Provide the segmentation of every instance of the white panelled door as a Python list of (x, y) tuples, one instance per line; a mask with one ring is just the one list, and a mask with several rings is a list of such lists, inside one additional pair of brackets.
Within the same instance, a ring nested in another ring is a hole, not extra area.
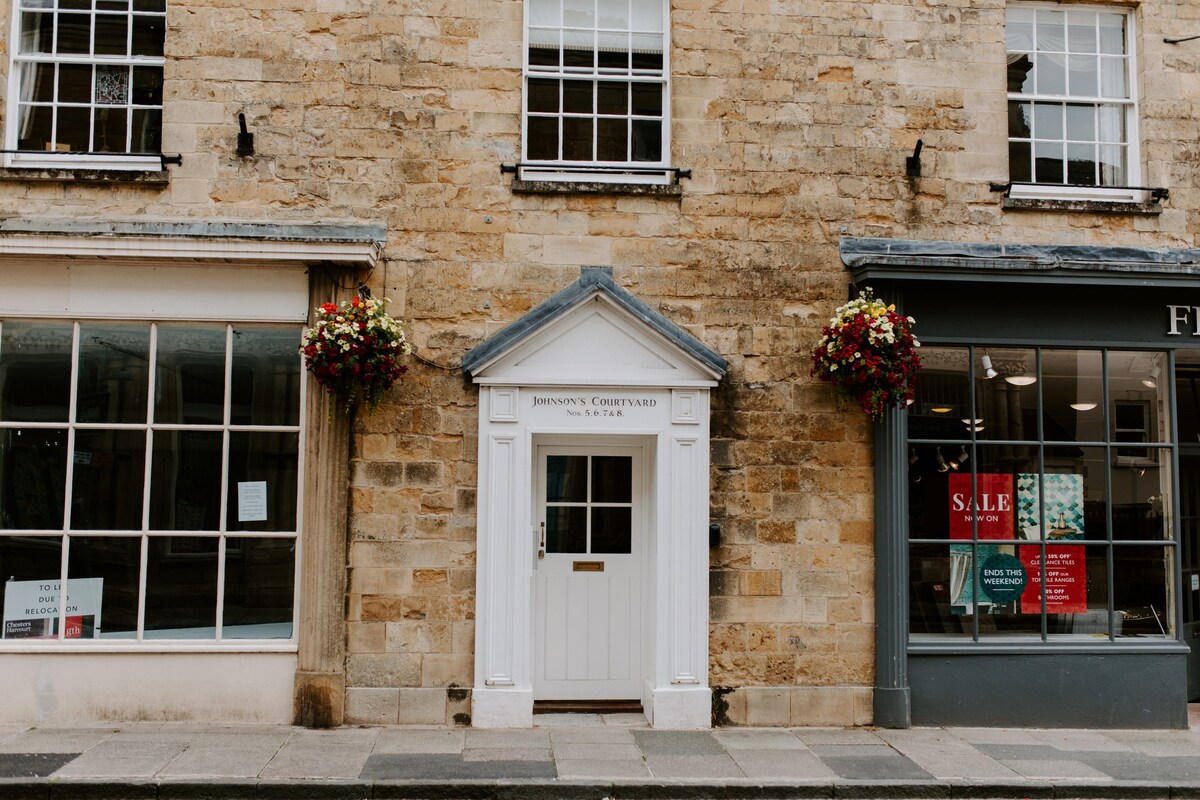
[(642, 667), (642, 568), (646, 525), (642, 479), (642, 449), (633, 446), (541, 446), (537, 448), (537, 489), (535, 522), (539, 540), (535, 574), (535, 645), (534, 698), (543, 700), (637, 699), (641, 697)]

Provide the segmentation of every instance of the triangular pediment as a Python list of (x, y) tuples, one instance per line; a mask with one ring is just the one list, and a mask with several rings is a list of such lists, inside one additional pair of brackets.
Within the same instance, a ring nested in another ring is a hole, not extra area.
[(467, 354), (463, 365), (476, 382), (524, 385), (574, 385), (681, 386), (714, 385), (725, 372), (725, 361), (681, 328), (612, 283), (611, 271), (587, 267), (581, 280), (551, 298)]

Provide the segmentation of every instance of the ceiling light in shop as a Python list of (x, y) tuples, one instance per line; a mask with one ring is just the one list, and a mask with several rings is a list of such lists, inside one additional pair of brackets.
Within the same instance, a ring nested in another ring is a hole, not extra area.
[(949, 413), (953, 410), (953, 406), (931, 406), (929, 410), (934, 413), (940, 414), (944, 414)]
[(1013, 385), (1021, 387), (1028, 386), (1036, 383), (1037, 379), (1035, 376), (1026, 374), (1024, 375), (1014, 375), (1005, 377), (1005, 381)]
[(1098, 404), (1095, 402), (1078, 402), (1076, 403), (1071, 403), (1070, 407), (1075, 410), (1081, 412), (1091, 411), (1096, 408)]

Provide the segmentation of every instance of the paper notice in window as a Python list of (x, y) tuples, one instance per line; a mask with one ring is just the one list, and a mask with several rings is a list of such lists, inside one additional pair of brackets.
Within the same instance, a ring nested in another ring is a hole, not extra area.
[(268, 517), (267, 512), (267, 481), (238, 482), (238, 522), (266, 521)]

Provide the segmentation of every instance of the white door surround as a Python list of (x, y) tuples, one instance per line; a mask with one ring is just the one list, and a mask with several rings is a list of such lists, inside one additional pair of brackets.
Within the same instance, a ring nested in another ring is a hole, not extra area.
[(463, 366), (480, 386), (475, 679), (471, 724), (480, 727), (531, 727), (536, 675), (537, 553), (541, 544), (538, 451), (541, 445), (581, 448), (578, 452), (634, 447), (639, 451), (644, 499), (639, 559), (640, 667), (635, 678), (646, 715), (654, 727), (705, 728), (711, 725), (711, 692), (708, 686), (708, 570), (709, 390), (725, 374), (725, 360), (612, 282), (611, 270), (585, 267), (582, 278), (467, 354)]

